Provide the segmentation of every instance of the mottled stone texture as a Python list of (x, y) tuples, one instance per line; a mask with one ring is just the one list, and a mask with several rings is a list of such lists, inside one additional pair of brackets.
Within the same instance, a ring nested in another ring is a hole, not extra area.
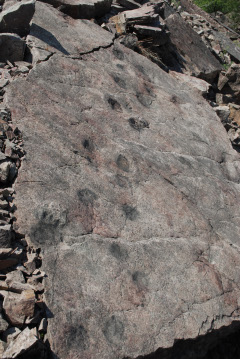
[[(100, 46), (107, 46), (111, 43), (114, 36), (97, 26), (92, 22), (88, 20), (75, 20), (63, 14), (49, 5), (38, 2), (36, 5), (36, 10), (32, 22), (29, 35), (27, 37), (27, 43), (31, 50), (33, 51), (37, 49), (43, 50), (52, 53), (56, 52), (65, 55), (69, 55), (79, 57), (81, 53), (84, 53)], [(79, 37), (81, 33), (81, 39)]]
[(232, 148), (219, 118), (198, 92), (168, 75), (147, 59), (116, 42), (106, 49), (101, 48), (77, 59), (57, 54), (36, 66), (26, 79), (17, 79), (8, 86), (6, 96), (7, 102), (12, 112), (13, 123), (22, 130), (26, 153), (16, 184), (17, 222), (21, 233), (29, 234), (34, 246), (42, 248), (43, 267), (48, 276), (46, 280), (46, 301), (51, 313), (48, 335), (53, 350), (59, 359), (109, 359), (132, 358), (154, 352), (159, 348), (170, 348), (176, 339), (190, 339), (230, 324), (239, 318), (239, 215), (239, 156)]

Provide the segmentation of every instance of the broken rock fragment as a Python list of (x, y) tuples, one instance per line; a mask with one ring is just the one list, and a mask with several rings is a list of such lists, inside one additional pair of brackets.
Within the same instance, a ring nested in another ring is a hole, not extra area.
[(27, 1), (23, 1), (19, 2), (12, 6), (7, 9), (0, 14), (0, 32), (6, 32), (15, 33), (21, 36), (25, 34), (29, 29), (29, 25), (34, 13), (35, 9), (35, 0), (31, 0)]
[(21, 294), (9, 292), (4, 292), (6, 293), (1, 292), (4, 296), (3, 308), (10, 323), (15, 326), (19, 326), (23, 325), (26, 317), (31, 317), (34, 315), (35, 299), (35, 295), (33, 290), (26, 290), (21, 293)]
[(3, 161), (5, 162), (0, 163), (0, 183), (4, 184), (13, 180), (17, 173), (17, 169), (15, 163), (14, 163), (9, 160), (7, 161)]
[(219, 77), (218, 84), (218, 88), (222, 93), (223, 94), (227, 95), (231, 95), (231, 100), (237, 104), (240, 104), (240, 65), (238, 64), (232, 64), (228, 70), (225, 74), (221, 73)]
[(30, 329), (27, 327), (20, 333), (14, 341), (12, 341), (3, 354), (2, 359), (12, 359), (16, 358), (22, 354), (28, 352), (28, 356), (30, 350), (32, 357), (37, 354), (37, 352), (43, 350), (43, 343), (37, 338), (35, 329)]
[(201, 79), (185, 74), (173, 71), (172, 72), (171, 70), (170, 75), (182, 82), (187, 84), (192, 87), (196, 89), (203, 95), (207, 94), (208, 93), (211, 86), (209, 83)]
[(220, 72), (222, 68), (220, 63), (205, 45), (201, 38), (178, 14), (174, 14), (169, 16), (165, 21), (170, 34), (169, 34), (171, 43), (173, 44), (176, 50), (176, 56), (181, 57), (181, 67), (184, 72), (203, 79), (210, 82), (213, 81)]

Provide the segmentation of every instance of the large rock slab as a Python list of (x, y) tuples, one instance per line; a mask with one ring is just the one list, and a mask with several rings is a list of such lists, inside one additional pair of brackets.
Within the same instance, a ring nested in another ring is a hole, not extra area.
[(229, 54), (232, 59), (238, 63), (240, 62), (240, 48), (229, 39), (226, 35), (221, 32), (214, 31), (213, 33), (214, 37), (220, 44), (222, 49)]
[(185, 22), (179, 14), (175, 14), (169, 16), (165, 21), (168, 28), (170, 32), (169, 36), (171, 41), (175, 48), (176, 54), (181, 65), (183, 72), (188, 71), (192, 75), (199, 77), (210, 82), (214, 80), (221, 70), (222, 66), (219, 62), (206, 46), (199, 35), (192, 29), (190, 25)]
[(76, 19), (89, 19), (97, 17), (101, 17), (110, 11), (112, 0), (42, 0), (40, 1), (46, 2), (54, 6), (55, 7), (60, 7), (61, 11)]
[(35, 0), (28, 0), (26, 1), (22, 1), (15, 4), (4, 11), (0, 14), (0, 32), (6, 32), (16, 33), (20, 35), (24, 35), (29, 29), (29, 24), (33, 16), (35, 9)]
[[(51, 6), (40, 2), (36, 3), (36, 10), (33, 19), (29, 35), (27, 38), (27, 44), (31, 49), (33, 54), (34, 60), (38, 61), (39, 53), (39, 49), (47, 52), (48, 53), (58, 53), (66, 55), (78, 56), (85, 52), (89, 52), (96, 48), (109, 46), (112, 43), (113, 35), (97, 26), (89, 20), (75, 20), (65, 16)], [(78, 40), (81, 36), (81, 41)]]
[(232, 148), (219, 118), (198, 92), (167, 74), (149, 60), (116, 42), (113, 46), (93, 52), (76, 59), (55, 54), (48, 60), (37, 65), (26, 79), (16, 79), (7, 87), (6, 101), (12, 112), (13, 123), (23, 132), (26, 153), (15, 185), (18, 231), (29, 235), (34, 245), (42, 248), (43, 267), (48, 276), (46, 280), (46, 302), (50, 312), (48, 335), (53, 350), (60, 359), (92, 358), (97, 359), (132, 358), (151, 353), (158, 349), (171, 347), (177, 339), (195, 338), (239, 320), (239, 273), (236, 269), (240, 259), (239, 248), (240, 221), (239, 202), (239, 156)]

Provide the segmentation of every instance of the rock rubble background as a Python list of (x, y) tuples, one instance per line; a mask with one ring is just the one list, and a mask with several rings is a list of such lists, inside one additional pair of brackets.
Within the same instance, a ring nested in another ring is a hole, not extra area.
[(5, 1), (1, 1), (0, 28), (0, 148), (0, 197), (0, 354), (3, 359), (17, 358), (21, 359), (134, 358), (237, 358), (240, 354), (238, 343), (239, 323), (239, 231), (240, 61), (240, 35), (186, 0), (177, 9), (166, 1), (140, 2), (133, 0), (108, 1), (104, 0)]

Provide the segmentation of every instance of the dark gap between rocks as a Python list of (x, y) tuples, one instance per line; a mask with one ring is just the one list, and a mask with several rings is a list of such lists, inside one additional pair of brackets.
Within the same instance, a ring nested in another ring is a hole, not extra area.
[[(240, 322), (233, 322), (230, 326), (222, 328), (218, 330), (214, 330), (210, 333), (203, 336), (199, 336), (196, 340), (192, 339), (176, 341), (172, 348), (164, 349), (159, 349), (155, 352), (145, 356), (140, 356), (134, 359), (240, 359)], [(133, 359), (128, 357), (123, 358), (126, 359)]]

